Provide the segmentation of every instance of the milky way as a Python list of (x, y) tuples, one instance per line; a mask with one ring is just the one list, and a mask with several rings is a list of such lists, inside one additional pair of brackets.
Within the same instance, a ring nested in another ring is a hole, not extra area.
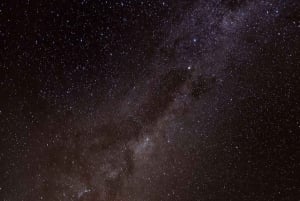
[(23, 4), (1, 3), (1, 34), (4, 38), (1, 50), (1, 91), (0, 114), (1, 119), (0, 198), (6, 201), (23, 201), (43, 200), (56, 201), (141, 201), (272, 200), (299, 200), (296, 171), (299, 167), (298, 150), (300, 120), (297, 116), (300, 111), (297, 95), (299, 87), (299, 4), (295, 1), (149, 1), (125, 1), (86, 1), (55, 3), (39, 3), (28, 1)]

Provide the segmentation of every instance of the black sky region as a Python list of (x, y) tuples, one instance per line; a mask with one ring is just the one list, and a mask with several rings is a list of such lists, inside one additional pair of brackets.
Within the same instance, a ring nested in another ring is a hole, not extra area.
[(156, 0), (111, 0), (13, 1), (5, 0), (0, 3), (0, 200), (7, 201), (245, 201), (299, 201), (299, 131), (300, 125), (299, 86), (299, 31), (300, 25), (299, 2), (295, 0), (256, 0), (252, 1), (236, 0)]

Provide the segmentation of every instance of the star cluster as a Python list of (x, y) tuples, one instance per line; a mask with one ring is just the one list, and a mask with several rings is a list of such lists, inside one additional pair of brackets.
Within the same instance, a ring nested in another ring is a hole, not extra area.
[(250, 200), (297, 200), (297, 190), (298, 149), (300, 121), (299, 117), (300, 108), (297, 96), (299, 92), (299, 3), (293, 0), (281, 1), (233, 1), (213, 0), (173, 1), (167, 0), (147, 1), (126, 0), (106, 1), (33, 1), (29, 0), (21, 2), (5, 1), (0, 3), (1, 60), (0, 65), (0, 199), (7, 201), (30, 201), (34, 200), (65, 201), (135, 201)]

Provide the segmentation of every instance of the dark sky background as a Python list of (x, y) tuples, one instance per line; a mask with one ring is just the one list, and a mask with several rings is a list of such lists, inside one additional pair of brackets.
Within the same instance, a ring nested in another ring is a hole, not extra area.
[(299, 132), (300, 128), (299, 81), (299, 31), (300, 25), (299, 2), (295, 0), (278, 1), (202, 0), (181, 1), (177, 0), (131, 0), (15, 1), (0, 1), (0, 201), (179, 201), (271, 201), (299, 201)]

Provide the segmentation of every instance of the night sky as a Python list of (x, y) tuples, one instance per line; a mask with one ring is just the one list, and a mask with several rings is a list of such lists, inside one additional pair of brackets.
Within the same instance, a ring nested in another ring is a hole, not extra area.
[(299, 201), (300, 139), (300, 38), (300, 5), (298, 0), (189, 0), (52, 0), (31, 0), (15, 1), (5, 0), (0, 3), (0, 201), (241, 201)]

